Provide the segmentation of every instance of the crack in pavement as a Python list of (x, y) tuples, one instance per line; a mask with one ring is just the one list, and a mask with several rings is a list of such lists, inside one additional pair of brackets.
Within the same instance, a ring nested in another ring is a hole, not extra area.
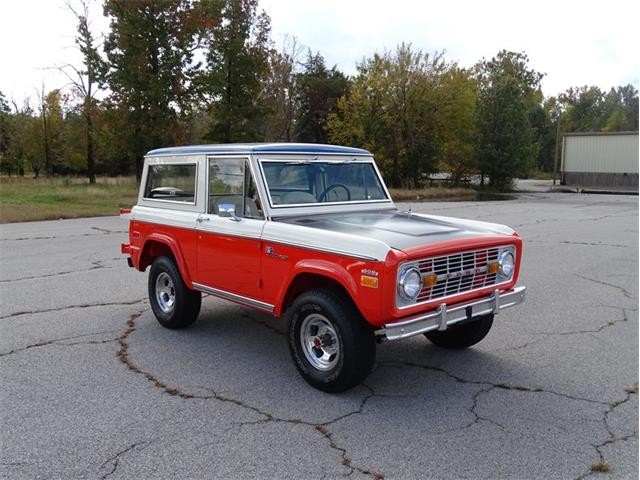
[(617, 244), (604, 243), (588, 242), (581, 242), (565, 240), (553, 241), (555, 240), (544, 240), (526, 239), (524, 243), (535, 243), (558, 244), (574, 245), (591, 246), (602, 246), (620, 248), (632, 248), (635, 247), (631, 245)]
[(113, 474), (117, 470), (119, 463), (120, 457), (131, 451), (137, 447), (142, 445), (146, 445), (150, 442), (143, 441), (134, 443), (123, 449), (117, 452), (112, 456), (107, 459), (100, 467), (99, 470), (103, 469), (111, 462), (113, 462), (111, 470), (107, 471), (102, 475), (101, 479), (104, 480)]
[(115, 234), (128, 233), (128, 231), (118, 230), (111, 230), (105, 229), (98, 227), (91, 227), (91, 229), (101, 233), (94, 233), (74, 234), (59, 236), (42, 236), (28, 237), (6, 238), (0, 238), (0, 241), (17, 241), (40, 240), (48, 240), (65, 238), (80, 237), (94, 236)]
[(0, 320), (25, 315), (47, 313), (66, 310), (110, 306), (119, 306), (134, 305), (142, 303), (146, 301), (146, 299), (140, 299), (127, 302), (112, 302), (96, 303), (73, 305), (62, 307), (55, 307), (47, 309), (27, 311), (22, 311), (16, 312), (0, 317)]
[(535, 226), (547, 223), (552, 223), (561, 221), (566, 222), (573, 221), (578, 222), (593, 221), (597, 221), (613, 217), (619, 217), (632, 216), (630, 215), (620, 215), (628, 212), (635, 212), (635, 216), (637, 216), (637, 208), (625, 210), (612, 214), (596, 217), (590, 217), (579, 219), (553, 218), (536, 219), (532, 222), (528, 222), (514, 225), (513, 229), (514, 228), (518, 228), (526, 226)]
[(363, 399), (358, 409), (325, 422), (319, 423), (308, 422), (301, 419), (290, 419), (278, 417), (269, 412), (232, 397), (223, 395), (208, 387), (212, 395), (199, 395), (190, 393), (179, 388), (168, 385), (153, 374), (142, 370), (129, 357), (129, 337), (136, 329), (135, 322), (145, 311), (141, 311), (130, 316), (125, 329), (118, 338), (118, 348), (116, 356), (125, 367), (134, 373), (141, 375), (155, 387), (167, 394), (187, 400), (195, 399), (204, 400), (213, 400), (234, 405), (243, 409), (256, 413), (264, 418), (257, 421), (240, 423), (240, 429), (243, 425), (258, 424), (263, 424), (272, 422), (299, 425), (305, 425), (313, 428), (329, 441), (330, 448), (339, 452), (342, 458), (341, 463), (350, 470), (350, 474), (355, 471), (371, 477), (375, 480), (381, 480), (385, 477), (380, 473), (355, 465), (347, 453), (347, 449), (336, 444), (332, 437), (332, 432), (327, 428), (332, 424), (351, 415), (361, 414), (367, 403), (375, 394), (369, 387), (365, 387), (370, 391)]
[(486, 417), (480, 416), (476, 410), (479, 397), (495, 389), (535, 393), (546, 393), (578, 401), (607, 406), (607, 410), (604, 411), (602, 419), (609, 437), (598, 445), (591, 445), (597, 452), (599, 460), (592, 465), (590, 470), (579, 476), (576, 480), (581, 480), (588, 476), (598, 472), (603, 465), (607, 472), (609, 468), (602, 449), (607, 446), (618, 442), (625, 441), (637, 435), (637, 431), (621, 437), (616, 437), (609, 424), (608, 417), (616, 408), (625, 403), (634, 395), (638, 395), (638, 383), (625, 390), (625, 397), (621, 400), (608, 402), (579, 397), (542, 388), (485, 381), (469, 380), (454, 374), (440, 367), (416, 364), (407, 362), (381, 362), (380, 365), (401, 366), (406, 366), (435, 371), (443, 374), (461, 383), (477, 385), (484, 385), (488, 387), (480, 390), (473, 395), (473, 404), (469, 410), (475, 417), (473, 421), (460, 429), (468, 428), (482, 420), (487, 421), (505, 430), (504, 426)]
[(595, 404), (604, 405), (610, 405), (606, 402), (582, 397), (578, 397), (564, 393), (546, 389), (539, 387), (530, 387), (516, 384), (498, 383), (491, 382), (487, 380), (470, 380), (454, 374), (443, 368), (439, 367), (402, 361), (384, 361), (379, 364), (385, 366), (404, 366), (438, 372), (443, 374), (460, 383), (466, 384), (490, 386), (493, 389), (508, 390), (535, 393), (545, 393), (558, 396), (576, 401), (582, 401)]
[(615, 409), (629, 401), (632, 395), (638, 395), (638, 383), (625, 389), (625, 397), (621, 400), (610, 403), (608, 408), (603, 415), (603, 420), (607, 433), (608, 437), (605, 441), (591, 446), (596, 450), (598, 456), (598, 460), (592, 464), (588, 471), (577, 477), (576, 480), (580, 480), (597, 473), (604, 473), (610, 471), (610, 466), (606, 459), (602, 449), (607, 446), (614, 444), (618, 442), (625, 441), (638, 435), (637, 431), (621, 437), (617, 437), (610, 427), (608, 417)]
[(68, 346), (72, 346), (84, 344), (101, 344), (113, 342), (117, 340), (117, 338), (110, 339), (67, 343), (59, 343), (64, 341), (110, 333), (114, 333), (119, 330), (107, 330), (109, 331), (104, 331), (59, 338), (46, 341), (42, 341), (9, 351), (0, 353), (0, 358), (28, 350), (56, 344)]
[(623, 287), (611, 283), (585, 276), (580, 274), (574, 273), (574, 276), (594, 283), (610, 287), (615, 289), (619, 291), (627, 298), (633, 300), (638, 300), (633, 297), (629, 291)]
[(113, 261), (122, 260), (122, 257), (107, 259), (103, 260), (91, 261), (92, 267), (84, 269), (59, 272), (49, 274), (37, 275), (13, 279), (0, 280), (0, 283), (6, 283), (30, 280), (34, 280), (48, 278), (52, 277), (85, 272), (101, 269), (116, 268), (114, 267), (109, 267), (104, 265), (104, 263)]
[[(604, 306), (610, 308), (616, 308), (622, 310), (622, 318), (615, 320), (610, 320), (605, 324), (598, 327), (594, 329), (590, 329), (570, 331), (562, 331), (558, 332), (546, 331), (530, 332), (534, 335), (555, 336), (563, 336), (581, 334), (588, 334), (599, 333), (606, 329), (614, 326), (620, 323), (628, 322), (629, 318), (627, 312), (627, 311), (633, 309), (628, 309), (621, 307), (614, 307)], [(528, 342), (531, 343), (536, 343), (534, 342)]]

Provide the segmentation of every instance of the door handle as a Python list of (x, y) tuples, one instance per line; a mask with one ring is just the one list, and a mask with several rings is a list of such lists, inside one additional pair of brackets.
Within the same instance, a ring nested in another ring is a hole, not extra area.
[(196, 223), (201, 223), (206, 221), (210, 221), (210, 218), (208, 217), (198, 217), (196, 221), (198, 222)]

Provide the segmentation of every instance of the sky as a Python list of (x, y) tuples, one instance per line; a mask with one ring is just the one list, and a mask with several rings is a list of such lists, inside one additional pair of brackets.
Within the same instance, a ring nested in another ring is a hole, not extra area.
[[(287, 35), (294, 36), (302, 46), (321, 53), (328, 63), (351, 75), (356, 73), (356, 63), (378, 51), (391, 50), (404, 41), (425, 52), (444, 51), (447, 59), (468, 68), (483, 58), (490, 58), (502, 49), (527, 52), (532, 68), (546, 74), (542, 83), (543, 92), (548, 96), (556, 94), (571, 86), (596, 85), (604, 89), (630, 82), (638, 88), (640, 69), (637, 28), (637, 20), (640, 16), (640, 1), (567, 1), (563, 0), (509, 1), (487, 0), (482, 1), (354, 0), (260, 0), (260, 4), (271, 17), (273, 39), (277, 47), (282, 45)], [(26, 97), (36, 98), (43, 84), (46, 90), (63, 87), (69, 82), (54, 67), (68, 63), (79, 63), (79, 54), (74, 47), (75, 19), (62, 0), (0, 0), (0, 89), (8, 99), (15, 99), (19, 104)], [(102, 15), (101, 2), (94, 0), (91, 7), (92, 26), (98, 38), (107, 31), (108, 22)]]

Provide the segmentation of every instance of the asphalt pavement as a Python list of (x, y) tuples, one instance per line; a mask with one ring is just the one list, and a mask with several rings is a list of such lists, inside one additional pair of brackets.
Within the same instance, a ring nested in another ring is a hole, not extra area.
[(382, 478), (638, 478), (638, 197), (624, 196), (530, 193), (509, 201), (412, 204), (413, 211), (504, 223), (516, 228), (524, 239), (524, 257), (520, 283), (528, 286), (526, 303), (499, 314), (487, 339), (462, 353), (438, 349), (421, 336), (379, 345), (376, 367), (364, 384), (340, 395), (327, 395), (308, 386), (298, 375), (288, 353), (283, 321), (208, 296), (199, 319), (189, 330), (164, 330), (154, 319), (147, 300), (147, 274), (129, 269), (118, 248), (127, 238), (125, 222), (115, 217), (0, 225), (0, 477), (9, 479), (54, 478), (120, 479), (143, 478)]

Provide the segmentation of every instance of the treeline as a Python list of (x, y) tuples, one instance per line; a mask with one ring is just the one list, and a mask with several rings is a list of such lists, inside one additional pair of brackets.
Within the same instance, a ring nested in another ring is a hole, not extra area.
[(447, 171), (455, 183), (472, 174), (479, 174), (497, 188), (507, 188), (512, 178), (528, 175), (532, 170), (553, 171), (558, 134), (568, 132), (638, 130), (638, 92), (631, 84), (603, 91), (596, 87), (571, 88), (556, 96), (544, 98), (540, 86), (543, 74), (533, 69), (525, 53), (503, 51), (466, 69), (446, 58), (442, 52), (422, 52), (404, 43), (389, 51), (374, 54), (357, 65), (357, 73), (351, 77), (328, 65), (320, 53), (303, 49), (292, 37), (277, 46), (271, 37), (269, 16), (258, 8), (258, 0), (105, 0), (101, 7), (111, 26), (100, 48), (91, 30), (88, 3), (77, 3), (73, 11), (77, 20), (76, 44), (82, 54), (83, 64), (59, 66), (72, 87), (43, 91), (19, 104), (0, 94), (0, 171), (9, 175), (85, 174), (94, 183), (96, 174), (136, 174), (139, 178), (144, 153), (153, 148), (182, 144), (279, 141), (334, 143), (366, 148), (373, 152), (389, 184), (396, 187), (420, 187), (428, 174)]

